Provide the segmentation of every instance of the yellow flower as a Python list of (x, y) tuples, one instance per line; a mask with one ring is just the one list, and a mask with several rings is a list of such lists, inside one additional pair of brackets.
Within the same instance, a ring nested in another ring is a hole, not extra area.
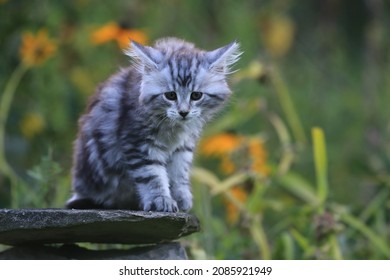
[(53, 40), (49, 40), (46, 29), (42, 29), (40, 29), (35, 37), (31, 32), (27, 32), (23, 33), (22, 38), (22, 44), (20, 48), (20, 56), (23, 63), (27, 66), (34, 66), (42, 64), (46, 60), (56, 51), (57, 47)]
[(146, 33), (140, 30), (136, 29), (127, 29), (120, 26), (117, 23), (111, 22), (94, 31), (91, 37), (91, 41), (96, 45), (103, 44), (112, 41), (116, 41), (119, 47), (123, 49), (127, 48), (131, 39), (141, 44), (146, 44), (148, 39)]
[(203, 141), (200, 148), (201, 152), (202, 153), (207, 156), (220, 156), (232, 153), (234, 151), (242, 144), (243, 138), (232, 133), (223, 133), (208, 138)]
[(26, 138), (30, 139), (34, 137), (36, 135), (42, 132), (45, 126), (45, 122), (41, 114), (40, 114), (36, 112), (30, 112), (25, 115), (22, 120), (20, 124), (20, 128), (22, 133)]
[(270, 54), (276, 57), (280, 57), (286, 54), (291, 47), (294, 39), (295, 27), (294, 23), (288, 16), (284, 15), (271, 15), (264, 18), (262, 24), (262, 34), (264, 42), (266, 48)]

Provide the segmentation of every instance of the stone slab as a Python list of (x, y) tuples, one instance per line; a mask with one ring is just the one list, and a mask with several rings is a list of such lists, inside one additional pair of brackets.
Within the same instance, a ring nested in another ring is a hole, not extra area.
[(50, 245), (26, 246), (21, 246), (13, 247), (2, 252), (0, 252), (0, 260), (68, 260), (72, 259), (81, 260), (186, 260), (187, 256), (184, 248), (177, 242), (173, 242), (154, 245), (140, 246), (135, 248), (127, 249), (92, 250), (73, 244), (68, 244), (57, 247)]
[(139, 211), (117, 210), (87, 210), (65, 209), (0, 209), (0, 244), (13, 245), (34, 245), (59, 243), (61, 244), (82, 242), (101, 243), (130, 244), (154, 244), (174, 240), (198, 231), (200, 227), (198, 219), (194, 215), (183, 213), (145, 212)]

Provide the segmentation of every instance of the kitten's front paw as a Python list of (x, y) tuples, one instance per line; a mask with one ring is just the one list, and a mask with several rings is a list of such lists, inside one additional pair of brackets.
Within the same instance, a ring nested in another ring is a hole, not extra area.
[(144, 211), (148, 211), (167, 212), (178, 212), (179, 209), (175, 200), (170, 197), (166, 196), (159, 196), (154, 198), (151, 202), (146, 203), (143, 208)]
[(176, 188), (177, 191), (173, 192), (173, 196), (174, 198), (177, 202), (178, 207), (180, 211), (187, 212), (192, 208), (193, 204), (192, 194), (188, 186), (188, 188), (180, 188), (182, 189)]
[(187, 212), (192, 208), (193, 204), (192, 199), (187, 199), (189, 198), (177, 201), (178, 206), (179, 210), (184, 211), (182, 212)]

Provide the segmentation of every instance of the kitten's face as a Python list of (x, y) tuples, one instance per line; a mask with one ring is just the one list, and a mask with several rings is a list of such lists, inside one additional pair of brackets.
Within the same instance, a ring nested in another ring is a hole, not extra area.
[(177, 91), (168, 91), (163, 93), (163, 98), (166, 102), (167, 106), (166, 111), (166, 115), (169, 119), (174, 121), (185, 122), (201, 118), (202, 112), (202, 108), (201, 104), (205, 97), (203, 93), (198, 91), (191, 91), (187, 89)]
[(169, 39), (156, 44), (157, 48), (146, 47), (133, 43), (133, 47), (130, 52), (130, 56), (137, 59), (137, 65), (142, 75), (142, 80), (140, 90), (140, 102), (149, 108), (157, 115), (166, 118), (175, 123), (203, 122), (208, 120), (223, 104), (227, 100), (231, 93), (226, 81), (226, 76), (229, 72), (229, 68), (239, 57), (238, 46), (236, 42), (211, 52), (202, 51), (195, 48), (189, 43), (175, 39)]
[(153, 73), (145, 74), (141, 85), (141, 102), (154, 110), (160, 114), (164, 114), (170, 120), (174, 122), (186, 123), (190, 123), (194, 121), (207, 121), (222, 105), (230, 95), (230, 90), (227, 85), (224, 75), (210, 72), (199, 62), (199, 58), (189, 62), (177, 61), (171, 61), (162, 69)]

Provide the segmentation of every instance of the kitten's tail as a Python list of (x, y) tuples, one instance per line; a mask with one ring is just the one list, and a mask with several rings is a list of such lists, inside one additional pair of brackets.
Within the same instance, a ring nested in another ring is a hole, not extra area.
[(75, 194), (66, 202), (65, 207), (68, 209), (102, 209), (105, 207), (102, 205), (97, 203), (93, 200), (89, 198), (81, 197), (77, 194)]

